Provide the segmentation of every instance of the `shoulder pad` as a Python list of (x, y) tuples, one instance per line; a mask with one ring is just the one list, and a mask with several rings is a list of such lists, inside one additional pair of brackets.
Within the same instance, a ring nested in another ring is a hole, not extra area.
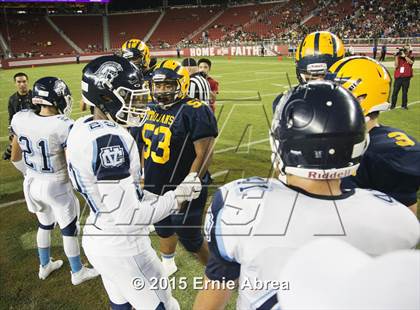
[(197, 99), (193, 98), (188, 98), (185, 102), (185, 104), (194, 108), (198, 108), (202, 106), (203, 105), (205, 105), (205, 103)]

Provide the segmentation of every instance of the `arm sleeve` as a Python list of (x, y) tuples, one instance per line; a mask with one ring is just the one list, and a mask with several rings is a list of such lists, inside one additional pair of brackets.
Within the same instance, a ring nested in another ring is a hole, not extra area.
[(211, 110), (207, 105), (203, 104), (198, 107), (191, 107), (192, 111), (186, 114), (188, 118), (189, 127), (192, 141), (195, 141), (203, 138), (210, 137), (217, 137), (218, 133), (217, 122), (214, 115)]
[(141, 135), (142, 129), (144, 127), (131, 127), (129, 130), (129, 131), (135, 142), (137, 146), (138, 151), (141, 153), (143, 149), (144, 143), (142, 139), (142, 133)]
[(74, 123), (73, 120), (70, 119), (64, 116), (61, 116), (63, 121), (64, 122), (60, 123), (60, 127), (57, 129), (58, 141), (62, 148), (66, 148), (67, 146), (67, 142), (68, 136), (72, 127)]
[(196, 93), (195, 95), (196, 89), (197, 88), (196, 81), (193, 79), (190, 80), (190, 85), (188, 93), (188, 96), (192, 98), (196, 98)]
[(16, 113), (14, 108), (13, 101), (13, 97), (15, 96), (11, 96), (9, 99), (8, 104), (9, 123), (10, 125), (12, 120), (12, 119), (15, 113)]
[(214, 82), (214, 87), (213, 91), (217, 94), (219, 93), (219, 84), (215, 79)]
[(14, 117), (12, 117), (9, 123), (10, 127), (10, 130), (11, 134), (16, 135), (17, 135), (16, 130), (16, 121), (14, 121)]
[(235, 257), (235, 252), (236, 238), (229, 227), (226, 226), (222, 220), (223, 214), (224, 199), (221, 188), (219, 189), (214, 196), (212, 204), (207, 213), (205, 224), (205, 230), (210, 252), (210, 257), (205, 270), (206, 276), (211, 280), (225, 281), (226, 280), (235, 280), (239, 277), (240, 271), (240, 265)]

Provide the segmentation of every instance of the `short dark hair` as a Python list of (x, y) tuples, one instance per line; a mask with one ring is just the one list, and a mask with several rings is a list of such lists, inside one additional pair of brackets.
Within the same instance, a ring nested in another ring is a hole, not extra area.
[(184, 58), (182, 62), (182, 66), (187, 67), (192, 67), (197, 66), (197, 61), (196, 63), (195, 59), (191, 58)]
[(370, 113), (367, 115), (371, 120), (377, 119), (379, 116), (379, 111), (375, 111)]
[(16, 81), (16, 78), (19, 77), (25, 77), (28, 81), (28, 77), (27, 74), (26, 74), (22, 72), (19, 72), (15, 74), (13, 78), (14, 81)]
[(198, 66), (202, 63), (206, 63), (209, 67), (210, 69), (212, 64), (211, 61), (209, 59), (203, 58), (198, 61)]

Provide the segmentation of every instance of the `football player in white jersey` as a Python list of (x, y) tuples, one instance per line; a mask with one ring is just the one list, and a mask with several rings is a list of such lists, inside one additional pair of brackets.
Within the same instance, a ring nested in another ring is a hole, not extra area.
[(407, 310), (420, 310), (420, 250), (401, 250), (374, 257), (368, 255), (347, 243), (336, 238), (321, 238), (308, 243), (293, 253), (278, 276), (279, 282), (290, 282), (290, 290), (278, 290), (279, 309), (286, 310), (300, 310), (304, 309), (319, 310), (365, 310), (369, 309), (386, 310), (402, 309)]
[(11, 126), (15, 136), (12, 145), (12, 160), (16, 167), (25, 174), (24, 183), (24, 194), (29, 211), (36, 214), (39, 224), (37, 235), (37, 243), (40, 262), (39, 273), (39, 279), (46, 279), (50, 273), (62, 266), (63, 260), (53, 261), (50, 257), (51, 231), (57, 222), (60, 227), (63, 238), (64, 251), (69, 261), (71, 269), (71, 281), (74, 286), (99, 275), (94, 269), (87, 268), (82, 265), (80, 257), (80, 249), (77, 237), (78, 232), (79, 202), (74, 194), (68, 176), (65, 155), (66, 141), (73, 121), (67, 117), (71, 111), (72, 100), (70, 92), (64, 81), (55, 77), (44, 77), (34, 83), (32, 104), (40, 106), (40, 113), (30, 110), (24, 110), (14, 115)]
[(265, 179), (256, 177), (234, 181), (220, 188), (216, 193), (206, 218), (205, 229), (211, 256), (206, 268), (206, 285), (199, 293), (195, 302), (195, 309), (222, 309), (231, 297), (230, 283), (238, 280), (239, 296), (237, 302), (237, 309), (270, 309), (277, 304), (276, 290), (280, 288), (277, 283), (273, 282), (287, 259), (295, 250), (312, 240), (326, 236), (342, 239), (370, 255), (378, 255), (399, 249), (408, 249), (416, 246), (420, 233), (417, 218), (405, 207), (385, 194), (375, 191), (359, 189), (344, 191), (340, 190), (340, 179), (353, 173), (357, 168), (367, 145), (364, 117), (358, 101), (347, 90), (331, 82), (315, 81), (298, 87), (288, 94), (288, 98), (276, 108), (270, 134), (273, 164), (279, 172), (279, 178)]
[(304, 309), (319, 310), (364, 310), (368, 309), (393, 310), (397, 309), (412, 310), (420, 310), (420, 250), (401, 250), (374, 257), (368, 255), (347, 243), (336, 238), (321, 238), (310, 242), (293, 253), (278, 276), (279, 282), (290, 282), (290, 290), (280, 290), (277, 294), (281, 310), (300, 310)]
[(148, 225), (156, 222), (177, 211), (183, 202), (197, 198), (201, 190), (201, 184), (196, 174), (191, 174), (174, 190), (158, 196), (142, 190), (139, 186), (141, 170), (138, 150), (135, 141), (125, 127), (139, 126), (145, 121), (149, 91), (144, 88), (141, 72), (126, 59), (118, 56), (103, 56), (92, 61), (83, 68), (82, 87), (82, 98), (85, 103), (94, 107), (94, 114), (77, 120), (70, 133), (67, 144), (67, 155), (69, 170), (74, 187), (84, 196), (91, 209), (85, 225), (82, 243), (88, 259), (101, 275), (104, 286), (108, 294), (112, 309), (179, 309), (178, 303), (172, 296), (162, 265), (150, 242)]

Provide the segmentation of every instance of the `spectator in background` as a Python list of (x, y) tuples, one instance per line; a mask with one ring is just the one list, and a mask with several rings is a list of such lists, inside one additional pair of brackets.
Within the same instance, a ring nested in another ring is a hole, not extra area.
[[(24, 72), (20, 72), (15, 74), (13, 78), (14, 80), (17, 91), (9, 98), (8, 106), (9, 122), (9, 126), (14, 115), (18, 112), (24, 109), (29, 109), (32, 104), (32, 92), (29, 87), (28, 82), (28, 77)], [(11, 155), (11, 147), (10, 142), (3, 155), (3, 160), (9, 160)], [(13, 135), (9, 133), (9, 141), (12, 142)]]
[(265, 53), (265, 48), (263, 43), (261, 43), (260, 48), (260, 54), (261, 52), (260, 56), (263, 57), (264, 57)]
[(384, 43), (381, 48), (381, 55), (379, 61), (384, 61), (386, 56), (387, 51), (387, 47), (385, 43)]
[(394, 63), (395, 67), (394, 78), (394, 85), (391, 104), (391, 109), (395, 109), (399, 91), (402, 87), (402, 108), (408, 110), (408, 104), (407, 106), (408, 96), (408, 91), (411, 79), (413, 75), (413, 71), (414, 57), (411, 50), (409, 46), (404, 47), (399, 49), (399, 51), (395, 55)]
[(376, 59), (377, 53), (377, 39), (374, 40), (373, 53), (373, 59), (377, 60)]
[(198, 68), (197, 63), (193, 58), (185, 58), (182, 62), (182, 66), (184, 66), (188, 71), (190, 75), (190, 84), (188, 93), (189, 97), (198, 99), (204, 102), (209, 106), (210, 100), (210, 87), (209, 83), (202, 73), (198, 72)]
[(355, 55), (355, 51), (353, 46), (352, 45), (348, 48), (348, 52), (350, 56), (354, 56)]
[(210, 60), (205, 58), (203, 58), (198, 61), (198, 69), (201, 74), (206, 78), (210, 86), (210, 98), (209, 103), (210, 107), (214, 114), (216, 107), (216, 97), (219, 91), (219, 83), (209, 75), (210, 69), (211, 71), (211, 66), (212, 64)]

